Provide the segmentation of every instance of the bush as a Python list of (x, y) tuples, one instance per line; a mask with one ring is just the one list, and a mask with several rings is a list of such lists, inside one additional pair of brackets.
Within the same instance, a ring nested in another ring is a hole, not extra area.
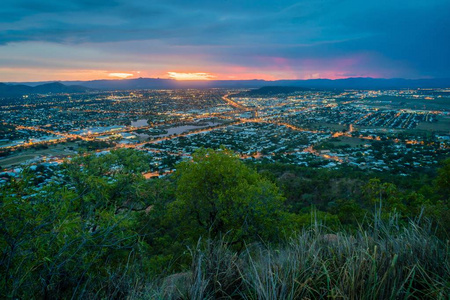
[(283, 203), (284, 199), (276, 185), (263, 177), (254, 170), (244, 165), (234, 154), (227, 150), (202, 149), (193, 154), (193, 160), (181, 163), (177, 168), (177, 181), (176, 200), (171, 206), (169, 213), (183, 231), (184, 235), (193, 241), (202, 236), (207, 236), (214, 238), (226, 234), (233, 243), (242, 247), (244, 241), (267, 240), (275, 240), (279, 235), (281, 230), (287, 226), (289, 215), (284, 212)]

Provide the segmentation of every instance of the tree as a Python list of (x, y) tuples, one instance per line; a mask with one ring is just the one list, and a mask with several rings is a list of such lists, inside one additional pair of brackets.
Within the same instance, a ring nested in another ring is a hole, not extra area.
[(67, 183), (80, 195), (78, 202), (82, 216), (85, 217), (91, 216), (97, 210), (109, 207), (115, 207), (117, 211), (130, 209), (135, 210), (145, 208), (145, 201), (148, 196), (148, 184), (141, 173), (150, 170), (149, 164), (151, 157), (147, 154), (142, 152), (129, 149), (118, 149), (106, 154), (96, 155), (79, 156), (64, 165)]
[(132, 267), (140, 265), (131, 263), (136, 259), (140, 259), (145, 245), (139, 240), (139, 236), (135, 229), (135, 216), (130, 212), (117, 215), (114, 207), (98, 209), (94, 218), (87, 219), (82, 216), (76, 203), (82, 196), (75, 191), (56, 185), (47, 185), (38, 196), (30, 196), (36, 192), (30, 189), (32, 178), (24, 173), (19, 179), (12, 181), (10, 185), (0, 188), (0, 298), (26, 299), (31, 298), (54, 299), (79, 298), (92, 298), (92, 291), (96, 292), (99, 298), (110, 298), (105, 295), (121, 294), (123, 289), (119, 284), (125, 274), (133, 274), (134, 270), (128, 267), (127, 261)]
[(277, 186), (259, 174), (254, 170), (244, 165), (235, 154), (228, 150), (222, 149), (215, 151), (211, 149), (200, 149), (194, 153), (192, 161), (185, 161), (179, 164), (176, 174), (177, 180), (176, 199), (169, 209), (171, 216), (177, 220), (180, 228), (184, 231), (185, 236), (195, 241), (200, 237), (207, 235), (213, 238), (226, 234), (234, 244), (242, 244), (244, 240), (257, 240), (261, 238), (267, 240), (276, 237), (279, 233), (279, 229), (284, 225), (288, 215), (283, 210), (283, 198)]
[(363, 194), (370, 204), (375, 204), (377, 208), (386, 213), (389, 213), (394, 211), (402, 213), (406, 213), (406, 206), (402, 202), (401, 196), (398, 190), (396, 185), (391, 183), (384, 183), (376, 178), (372, 178), (363, 188)]
[(438, 193), (442, 195), (444, 202), (448, 204), (448, 203), (450, 199), (450, 157), (443, 162), (443, 167), (439, 169), (437, 178), (436, 179), (436, 186)]

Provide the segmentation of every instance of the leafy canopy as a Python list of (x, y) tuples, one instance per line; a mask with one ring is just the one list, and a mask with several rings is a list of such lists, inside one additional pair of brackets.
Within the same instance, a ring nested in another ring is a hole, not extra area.
[(200, 149), (193, 154), (192, 161), (184, 161), (177, 168), (176, 176), (177, 180), (176, 198), (170, 209), (170, 213), (179, 223), (186, 236), (195, 239), (206, 234), (213, 238), (226, 233), (236, 244), (246, 240), (252, 240), (272, 238), (278, 235), (280, 226), (282, 228), (288, 215), (283, 211), (283, 203), (284, 199), (277, 186), (250, 168), (243, 164), (235, 154), (225, 149), (216, 150), (208, 149)]

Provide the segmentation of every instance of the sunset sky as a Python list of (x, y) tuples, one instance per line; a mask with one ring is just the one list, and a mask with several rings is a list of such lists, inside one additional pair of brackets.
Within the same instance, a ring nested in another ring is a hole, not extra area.
[(242, 0), (191, 1), (181, 0), (148, 1), (140, 0), (3, 0), (0, 9), (0, 82), (109, 79), (147, 77), (186, 79), (289, 79), (371, 77), (437, 78), (450, 77), (450, 0), (367, 0), (327, 0), (305, 1), (269, 0), (246, 1)]

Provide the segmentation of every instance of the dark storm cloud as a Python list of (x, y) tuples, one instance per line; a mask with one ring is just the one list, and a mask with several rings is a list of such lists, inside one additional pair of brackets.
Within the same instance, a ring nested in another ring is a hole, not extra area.
[[(450, 76), (450, 35), (450, 19), (447, 15), (450, 10), (450, 2), (446, 0), (412, 1), (364, 1), (350, 0), (280, 1), (275, 0), (245, 1), (226, 0), (210, 1), (155, 1), (133, 0), (100, 1), (78, 0), (65, 1), (41, 0), (7, 0), (0, 9), (0, 44), (5, 45), (14, 42), (36, 41), (78, 45), (82, 43), (99, 44), (116, 42), (118, 48), (127, 48), (119, 44), (134, 41), (154, 41), (172, 48), (170, 52), (180, 49), (179, 56), (188, 46), (195, 49), (216, 62), (240, 64), (257, 68), (258, 64), (270, 64), (270, 58), (265, 62), (260, 58), (271, 57), (282, 58), (294, 64), (300, 60), (335, 59), (356, 55), (366, 55), (365, 67), (376, 66), (379, 58), (387, 65), (391, 62), (414, 69), (418, 76)], [(164, 52), (163, 47), (143, 47), (142, 53), (159, 54)]]
[[(108, 1), (24, 1), (9, 1), (3, 9), (10, 17), (3, 20), (7, 25), (0, 39), (5, 43), (20, 40), (34, 40), (55, 41), (55, 30), (60, 32), (59, 40), (84, 41), (96, 42), (144, 39), (178, 38), (171, 43), (189, 44), (189, 39), (194, 39), (194, 44), (220, 44), (231, 40), (238, 43), (249, 43), (253, 40), (266, 41), (266, 36), (273, 37), (280, 33), (295, 33), (291, 38), (297, 39), (305, 31), (310, 32), (313, 28), (308, 25), (321, 5), (303, 4), (292, 1), (136, 1), (112, 2)], [(102, 21), (103, 16), (109, 16), (110, 20)], [(244, 37), (250, 40), (239, 39)]]

